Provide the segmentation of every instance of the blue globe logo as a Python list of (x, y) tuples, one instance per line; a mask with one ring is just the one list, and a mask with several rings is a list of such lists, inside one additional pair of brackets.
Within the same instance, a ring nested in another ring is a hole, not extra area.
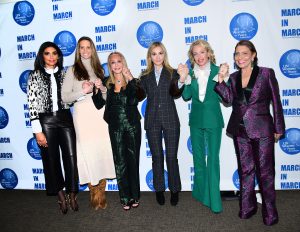
[(18, 24), (22, 26), (25, 26), (31, 23), (33, 19), (35, 14), (35, 10), (33, 6), (30, 2), (26, 1), (19, 1), (15, 3), (13, 10), (13, 15), (14, 21)]
[(287, 77), (290, 78), (296, 78), (300, 77), (300, 50), (294, 49), (293, 49), (286, 52), (281, 56), (279, 64), (281, 72)]
[(34, 137), (30, 139), (29, 140), (27, 144), (27, 150), (29, 154), (32, 158), (37, 160), (41, 160), (41, 152), (39, 147), (38, 146), (36, 139)]
[(0, 183), (3, 188), (8, 189), (13, 189), (17, 186), (18, 182), (18, 178), (16, 174), (13, 170), (6, 168), (5, 168), (0, 171)]
[(102, 64), (102, 66), (104, 70), (104, 76), (108, 77), (110, 74), (109, 75), (108, 65), (109, 64), (106, 63)]
[(233, 174), (232, 179), (234, 185), (239, 191), (240, 187), (240, 183), (238, 171), (237, 169)]
[(137, 32), (136, 36), (139, 43), (142, 47), (147, 48), (154, 42), (161, 42), (163, 38), (163, 31), (161, 27), (158, 23), (151, 21), (147, 21), (140, 25), (137, 31)]
[(205, 1), (203, 0), (183, 0), (184, 3), (190, 6), (195, 6), (199, 5)]
[(79, 183), (79, 191), (82, 192), (80, 191), (85, 191), (87, 188), (88, 184), (80, 185)]
[(142, 104), (141, 109), (142, 116), (145, 117), (145, 115), (147, 104), (147, 99), (145, 99)]
[(71, 32), (67, 31), (61, 31), (55, 36), (54, 41), (61, 50), (63, 54), (63, 56), (68, 56), (72, 54), (75, 50), (76, 46), (76, 39), (74, 35)]
[(252, 15), (248, 13), (240, 13), (233, 17), (233, 18), (230, 23), (230, 31), (232, 36), (237, 40), (249, 40), (253, 38), (256, 34), (258, 29), (258, 23), (255, 17)]
[(291, 128), (285, 131), (285, 138), (279, 140), (279, 144), (282, 151), (289, 155), (295, 155), (299, 153), (300, 153), (300, 129), (298, 128)]
[[(153, 183), (153, 173), (152, 169), (147, 173), (146, 178), (146, 182), (148, 186), (151, 191), (155, 191)], [(165, 190), (168, 188), (168, 174), (166, 170), (164, 170), (164, 174), (165, 184), (166, 189)]]
[(27, 92), (27, 83), (29, 75), (31, 71), (32, 70), (27, 70), (23, 72), (22, 73), (20, 76), (19, 81), (19, 85), (22, 91), (26, 94)]
[(116, 0), (92, 0), (91, 2), (91, 6), (94, 12), (99, 15), (102, 16), (104, 16), (110, 14), (114, 9), (116, 5)]
[(187, 147), (190, 153), (193, 154), (192, 147), (191, 138), (189, 137), (187, 141)]
[(4, 108), (0, 106), (0, 129), (1, 129), (5, 128), (8, 124), (9, 120), (9, 118), (8, 114)]

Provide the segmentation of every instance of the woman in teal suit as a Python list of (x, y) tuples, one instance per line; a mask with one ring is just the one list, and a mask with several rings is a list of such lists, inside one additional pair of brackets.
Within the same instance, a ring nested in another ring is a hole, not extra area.
[(180, 82), (185, 85), (182, 95), (183, 99), (187, 101), (191, 99), (192, 103), (189, 121), (192, 147), (193, 151), (194, 171), (194, 185), (192, 195), (196, 199), (209, 208), (215, 213), (220, 213), (222, 210), (222, 205), (220, 193), (220, 174), (219, 155), (221, 140), (222, 130), (224, 123), (220, 105), (220, 99), (214, 89), (217, 79), (213, 80), (215, 76), (218, 75), (219, 69), (215, 64), (216, 63), (213, 51), (208, 42), (201, 40), (197, 40), (191, 44), (188, 54), (192, 67), (189, 71), (187, 65), (180, 64), (178, 68), (178, 72), (180, 76)]

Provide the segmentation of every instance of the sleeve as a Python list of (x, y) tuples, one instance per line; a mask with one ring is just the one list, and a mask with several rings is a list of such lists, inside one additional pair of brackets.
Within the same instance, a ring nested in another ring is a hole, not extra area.
[(275, 76), (275, 73), (273, 69), (270, 69), (269, 81), (270, 89), (271, 87), (273, 113), (275, 130), (275, 133), (280, 134), (284, 134), (285, 132), (285, 125), (283, 111), (282, 105), (279, 92), (279, 88), (277, 80)]
[(221, 98), (224, 103), (228, 104), (232, 104), (233, 100), (233, 96), (232, 91), (233, 87), (232, 82), (230, 77), (227, 84), (226, 85), (225, 81), (220, 82), (222, 83), (217, 82), (214, 89), (216, 92)]
[(37, 96), (38, 94), (37, 92), (39, 88), (38, 81), (38, 73), (34, 72), (31, 72), (28, 78), (27, 89), (27, 96), (29, 111), (32, 128), (33, 133), (37, 133), (42, 132), (41, 123), (40, 125), (39, 117), (38, 100)]
[(170, 89), (169, 91), (170, 95), (174, 98), (179, 98), (181, 96), (184, 89), (184, 84), (183, 86), (182, 84), (180, 89), (178, 84), (179, 76), (176, 69), (175, 71), (174, 69), (170, 85)]
[(184, 101), (189, 101), (192, 97), (191, 85), (192, 77), (191, 79), (192, 71), (190, 68), (189, 74), (186, 79), (184, 85), (185, 83), (184, 91), (183, 89), (182, 97)]
[(128, 87), (127, 85), (128, 89), (129, 95), (133, 95), (132, 94), (139, 100), (137, 101), (142, 101), (146, 96), (144, 89), (142, 88), (140, 79), (133, 78), (132, 80), (128, 82)]
[(65, 75), (65, 76), (62, 87), (62, 98), (63, 102), (68, 103), (72, 103), (74, 102), (85, 95), (85, 94), (82, 90), (80, 91), (74, 91), (73, 87), (75, 80), (76, 82), (73, 72), (73, 67), (69, 67)]
[(97, 109), (101, 109), (105, 104), (106, 101), (105, 100), (102, 95), (102, 93), (103, 92), (99, 91), (95, 94), (95, 92), (92, 97), (93, 102), (95, 106)]

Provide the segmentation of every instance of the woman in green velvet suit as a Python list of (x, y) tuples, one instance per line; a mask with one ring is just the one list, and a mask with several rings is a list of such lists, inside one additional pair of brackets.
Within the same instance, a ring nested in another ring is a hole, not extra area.
[(217, 80), (213, 80), (216, 75), (218, 75), (219, 69), (215, 64), (215, 59), (213, 51), (208, 43), (202, 40), (197, 40), (191, 44), (188, 54), (192, 67), (190, 71), (186, 65), (179, 64), (178, 71), (180, 78), (180, 82), (185, 84), (182, 96), (185, 101), (191, 100), (191, 109), (189, 121), (192, 147), (193, 151), (194, 171), (194, 183), (192, 195), (196, 199), (209, 208), (215, 213), (220, 213), (222, 210), (222, 205), (220, 193), (220, 176), (219, 153), (221, 141), (222, 130), (224, 123), (220, 105), (220, 99), (214, 89)]
[(117, 180), (119, 191), (120, 200), (124, 210), (129, 210), (131, 207), (136, 208), (139, 204), (140, 193), (139, 172), (139, 156), (141, 141), (141, 126), (140, 121), (141, 117), (137, 107), (139, 100), (142, 100), (143, 96), (139, 94), (141, 90), (138, 86), (136, 79), (134, 79), (127, 67), (126, 61), (123, 55), (118, 52), (112, 52), (108, 58), (108, 67), (110, 76), (106, 83), (107, 90), (106, 103), (104, 117), (109, 126), (109, 131), (113, 154), (114, 161)]

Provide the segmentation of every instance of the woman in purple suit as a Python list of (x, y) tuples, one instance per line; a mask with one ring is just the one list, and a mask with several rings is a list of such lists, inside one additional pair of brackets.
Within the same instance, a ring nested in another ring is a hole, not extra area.
[[(238, 168), (240, 179), (240, 206), (239, 217), (243, 219), (248, 219), (257, 212), (257, 201), (255, 193), (255, 175), (257, 176), (262, 196), (262, 213), (264, 224), (268, 225), (272, 225), (278, 222), (278, 215), (275, 202), (275, 190), (274, 183), (275, 179), (274, 156), (274, 143), (285, 133), (285, 125), (278, 84), (273, 69), (257, 66), (257, 53), (254, 45), (250, 41), (242, 40), (237, 43), (234, 55), (235, 63), (239, 70), (231, 74), (228, 84), (223, 81), (228, 71), (228, 64), (222, 65), (219, 74), (218, 83), (214, 89), (222, 98), (224, 102), (232, 104), (232, 113), (227, 126), (227, 132), (233, 136), (238, 162)], [(273, 109), (273, 118), (270, 112), (270, 106), (271, 102)]]

